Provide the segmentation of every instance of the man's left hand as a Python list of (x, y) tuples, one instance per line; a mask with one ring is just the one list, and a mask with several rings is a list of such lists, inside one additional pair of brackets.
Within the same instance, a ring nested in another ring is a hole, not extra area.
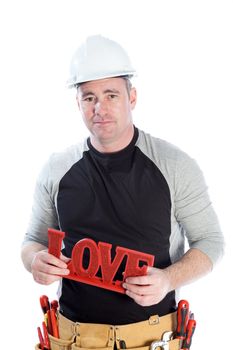
[(126, 290), (126, 294), (133, 299), (137, 303), (142, 306), (150, 306), (159, 303), (167, 294), (170, 290), (170, 283), (168, 275), (165, 269), (164, 270), (152, 267), (148, 267), (147, 271), (147, 275), (143, 276), (131, 277), (127, 277), (123, 285)]

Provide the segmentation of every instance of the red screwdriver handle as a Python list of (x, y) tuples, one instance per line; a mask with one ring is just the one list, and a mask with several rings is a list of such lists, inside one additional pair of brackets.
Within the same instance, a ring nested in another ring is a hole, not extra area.
[(188, 301), (184, 300), (180, 300), (178, 304), (177, 317), (177, 325), (176, 334), (176, 338), (181, 339), (185, 339), (186, 337), (186, 329), (189, 317), (189, 305)]
[(44, 350), (44, 341), (40, 327), (37, 327), (38, 334), (40, 345), (40, 349), (43, 350)]
[(52, 349), (50, 347), (50, 342), (48, 334), (48, 332), (45, 322), (42, 322), (43, 331), (44, 335), (44, 349), (48, 350)]
[(40, 298), (40, 303), (43, 313), (46, 314), (46, 313), (50, 308), (49, 300), (47, 296), (46, 295), (42, 295)]
[(55, 311), (56, 310), (52, 309), (51, 308), (50, 313), (52, 328), (52, 335), (57, 338), (59, 338), (59, 333), (57, 321)]
[(183, 341), (182, 346), (182, 350), (186, 350), (190, 349), (191, 344), (193, 335), (196, 327), (196, 321), (193, 319), (189, 319), (186, 331), (186, 337)]
[(52, 302), (51, 300), (51, 309), (54, 309), (55, 311), (56, 312), (58, 308), (58, 304), (59, 305), (57, 300), (53, 300)]

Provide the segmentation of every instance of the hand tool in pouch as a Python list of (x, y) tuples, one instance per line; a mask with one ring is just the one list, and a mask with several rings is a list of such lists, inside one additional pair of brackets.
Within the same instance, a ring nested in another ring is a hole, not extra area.
[(45, 322), (46, 323), (49, 334), (52, 334), (52, 327), (50, 313), (50, 305), (48, 297), (46, 295), (42, 295), (40, 298), (40, 303), (42, 310), (44, 314)]
[(182, 350), (189, 350), (191, 346), (192, 338), (193, 335), (196, 327), (196, 322), (195, 320), (190, 318), (187, 325), (186, 332), (186, 336), (182, 343)]
[(50, 343), (49, 339), (48, 332), (45, 322), (42, 322), (43, 331), (44, 335), (44, 343), (45, 345), (44, 350), (49, 350), (50, 348)]
[(37, 327), (38, 334), (40, 347), (42, 350), (44, 350), (44, 341), (40, 327)]
[(52, 300), (54, 301), (51, 301), (50, 305), (51, 303), (51, 309), (52, 309), (56, 310), (54, 311), (57, 312), (58, 306), (58, 301), (56, 300)]
[(155, 350), (159, 348), (160, 349), (165, 350), (169, 350), (169, 343), (173, 338), (173, 332), (171, 331), (165, 331), (162, 336), (162, 339), (160, 340), (156, 340), (152, 342), (150, 346), (150, 350)]
[[(50, 346), (49, 338), (47, 328), (45, 322), (42, 322), (43, 334), (42, 333), (40, 327), (37, 327), (38, 334), (40, 345), (41, 350), (49, 350), (51, 349)], [(44, 337), (43, 336), (43, 335), (44, 335)]]
[(181, 339), (185, 339), (186, 337), (186, 329), (189, 317), (189, 305), (188, 301), (184, 300), (180, 300), (178, 304), (177, 315), (177, 325), (176, 334), (176, 338)]
[(127, 349), (126, 344), (124, 340), (120, 340), (119, 345), (120, 345), (120, 349)]
[(57, 322), (56, 314), (54, 309), (50, 309), (50, 316), (52, 328), (52, 335), (57, 338), (59, 338), (59, 334)]
[[(47, 312), (50, 308), (50, 306), (48, 298), (46, 295), (42, 295), (40, 298), (40, 302), (41, 308), (44, 314), (45, 316)], [(46, 317), (45, 318), (46, 320)]]

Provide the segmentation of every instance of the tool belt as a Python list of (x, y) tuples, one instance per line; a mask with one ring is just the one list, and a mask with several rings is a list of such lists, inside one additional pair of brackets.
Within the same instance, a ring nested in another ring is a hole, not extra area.
[[(91, 349), (108, 350), (118, 349), (145, 350), (149, 350), (152, 342), (156, 340), (161, 340), (163, 333), (167, 331), (171, 331), (175, 332), (176, 328), (176, 312), (160, 317), (158, 315), (152, 316), (146, 321), (123, 325), (115, 325), (97, 324), (73, 322), (63, 316), (62, 314), (58, 313), (59, 339), (49, 335), (51, 350), (87, 350)], [(169, 342), (169, 350), (176, 350), (180, 349), (180, 343), (179, 339), (174, 339)], [(37, 345), (36, 350), (40, 349), (39, 345)]]

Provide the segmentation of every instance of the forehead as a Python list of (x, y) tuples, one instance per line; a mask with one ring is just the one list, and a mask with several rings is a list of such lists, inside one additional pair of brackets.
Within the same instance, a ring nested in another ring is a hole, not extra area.
[(87, 91), (94, 91), (92, 92), (98, 91), (113, 90), (117, 90), (121, 91), (122, 89), (126, 89), (126, 87), (125, 82), (123, 78), (118, 77), (116, 78), (109, 78), (92, 81), (87, 82), (83, 83), (79, 86), (78, 90), (81, 94)]

